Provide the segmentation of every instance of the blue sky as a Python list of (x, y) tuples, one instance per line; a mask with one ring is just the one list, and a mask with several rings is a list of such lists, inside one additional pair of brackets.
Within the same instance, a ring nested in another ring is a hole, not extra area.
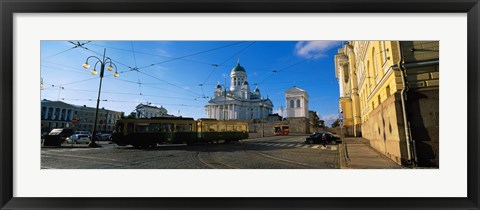
[(119, 77), (115, 78), (106, 70), (103, 80), (100, 107), (130, 114), (139, 103), (149, 103), (167, 108), (169, 114), (197, 118), (205, 117), (204, 106), (212, 95), (214, 88), (218, 82), (229, 85), (230, 70), (236, 65), (238, 60), (247, 72), (247, 79), (252, 91), (257, 84), (263, 96), (272, 99), (275, 110), (285, 106), (285, 91), (294, 86), (304, 89), (309, 93), (309, 110), (317, 111), (321, 118), (329, 125), (338, 117), (338, 104), (339, 92), (338, 83), (335, 77), (334, 56), (341, 45), (342, 41), (82, 41), (72, 40), (70, 41), (41, 41), (41, 75), (44, 85), (41, 95), (41, 99), (59, 100), (72, 104), (95, 107), (98, 91), (100, 77), (90, 73), (94, 65), (93, 58), (89, 62), (91, 66), (88, 71), (81, 66), (89, 56), (101, 57), (106, 48), (106, 56), (112, 58), (118, 69)]

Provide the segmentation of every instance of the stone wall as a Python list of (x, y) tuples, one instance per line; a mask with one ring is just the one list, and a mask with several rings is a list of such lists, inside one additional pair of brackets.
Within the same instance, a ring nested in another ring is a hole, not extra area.
[(369, 140), (371, 146), (392, 160), (400, 164), (406, 164), (407, 154), (407, 149), (405, 139), (402, 112), (399, 92), (389, 97), (372, 111), (369, 116), (369, 120), (365, 122), (362, 127), (362, 131), (363, 137)]
[[(267, 121), (262, 124), (261, 122), (249, 123), (249, 138), (253, 138), (268, 137), (273, 136), (274, 130), (274, 126), (282, 122), (283, 121), (279, 121), (267, 122)], [(262, 133), (263, 131), (263, 135)]]
[(301, 134), (307, 134), (311, 133), (309, 124), (310, 124), (308, 119), (303, 117), (299, 117), (295, 118), (287, 118), (286, 120), (288, 123), (289, 127), (289, 131), (290, 133)]
[(321, 128), (316, 128), (310, 124), (309, 119), (302, 117), (297, 118), (287, 118), (283, 121), (269, 121), (271, 122), (265, 121), (262, 126), (262, 122), (249, 122), (249, 138), (256, 138), (274, 136), (274, 126), (282, 124), (289, 126), (289, 134), (308, 134), (312, 133)]
[[(425, 89), (408, 92), (406, 104), (407, 113), (407, 117), (410, 124), (412, 145), (415, 149), (411, 154), (413, 159), (417, 155), (417, 165), (423, 167), (438, 167), (439, 161), (439, 106), (438, 99), (439, 93), (438, 89), (434, 89), (426, 90)], [(369, 120), (364, 123), (362, 127), (363, 136), (370, 141), (371, 146), (389, 158), (400, 164), (407, 165), (408, 154), (405, 139), (405, 130), (401, 105), (400, 93), (398, 92), (388, 98), (370, 113)]]

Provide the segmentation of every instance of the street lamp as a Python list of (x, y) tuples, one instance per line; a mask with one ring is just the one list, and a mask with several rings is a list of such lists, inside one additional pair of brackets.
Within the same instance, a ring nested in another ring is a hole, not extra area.
[(261, 102), (261, 119), (262, 133), (262, 137), (265, 137), (264, 132), (264, 110), (265, 102)]
[(96, 64), (95, 62), (94, 69), (90, 72), (94, 75), (98, 74), (97, 73), (97, 65), (100, 64), (100, 80), (98, 94), (96, 107), (94, 125), (91, 142), (90, 142), (89, 146), (92, 147), (96, 147), (97, 145), (95, 142), (96, 135), (97, 131), (97, 125), (98, 115), (100, 96), (102, 84), (102, 78), (103, 80), (105, 66), (108, 65), (107, 68), (108, 71), (113, 71), (113, 69), (115, 69), (115, 73), (113, 74), (114, 78), (119, 76), (116, 65), (113, 63), (111, 58), (107, 57), (105, 57), (106, 51), (106, 49), (104, 49), (104, 53), (102, 59), (99, 58), (95, 56), (89, 56), (86, 60), (82, 67), (86, 69), (89, 69), (90, 65), (89, 66), (88, 60), (92, 58), (96, 59)]

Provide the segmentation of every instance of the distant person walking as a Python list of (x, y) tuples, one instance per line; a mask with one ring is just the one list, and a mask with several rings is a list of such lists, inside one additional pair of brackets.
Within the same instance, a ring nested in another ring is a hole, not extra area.
[(326, 147), (326, 135), (324, 132), (322, 135), (322, 142), (324, 147)]

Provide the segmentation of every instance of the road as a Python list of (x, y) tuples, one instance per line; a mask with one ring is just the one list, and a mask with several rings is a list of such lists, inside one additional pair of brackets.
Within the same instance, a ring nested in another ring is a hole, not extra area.
[(240, 142), (227, 144), (187, 145), (182, 144), (176, 145), (162, 145), (152, 148), (145, 148), (121, 147), (114, 144), (102, 144), (102, 148), (89, 148), (85, 146), (71, 145), (63, 145), (59, 148), (53, 148), (43, 147), (41, 151), (41, 169), (332, 169), (339, 168), (339, 162), (338, 145), (327, 145), (326, 147), (316, 144), (311, 145), (304, 142), (306, 136), (277, 136), (271, 137), (245, 140)]

